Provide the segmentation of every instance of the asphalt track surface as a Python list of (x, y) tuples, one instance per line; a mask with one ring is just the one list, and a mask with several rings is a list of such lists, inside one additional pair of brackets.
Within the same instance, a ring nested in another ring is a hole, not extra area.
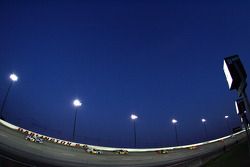
[(4, 126), (0, 124), (0, 147), (1, 155), (26, 164), (30, 164), (30, 166), (58, 166), (79, 167), (77, 166), (86, 167), (131, 167), (142, 167), (165, 166), (171, 166), (178, 163), (217, 152), (223, 150), (224, 146), (228, 146), (244, 138), (244, 133), (238, 135), (224, 140), (224, 142), (220, 141), (213, 143), (200, 146), (193, 150), (187, 149), (180, 149), (172, 150), (167, 154), (159, 154), (155, 152), (130, 152), (126, 155), (118, 155), (112, 152), (105, 151), (100, 155), (96, 155), (88, 153), (82, 148), (78, 148), (66, 146), (54, 143), (47, 141), (41, 144), (32, 142), (25, 140), (26, 135), (22, 133)]

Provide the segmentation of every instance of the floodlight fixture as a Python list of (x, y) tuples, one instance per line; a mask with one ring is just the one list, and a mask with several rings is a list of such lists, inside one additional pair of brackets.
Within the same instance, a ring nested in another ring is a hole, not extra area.
[(206, 121), (208, 121), (204, 118), (202, 118), (201, 121), (204, 127), (205, 139), (206, 141), (208, 138), (207, 132)]
[(231, 127), (229, 121), (229, 116), (227, 115), (224, 116), (226, 123), (226, 125), (228, 129), (228, 131), (231, 135)]
[(130, 118), (133, 120), (139, 119), (138, 118), (138, 116), (134, 114), (131, 114)]
[(176, 145), (179, 145), (179, 142), (177, 130), (177, 125), (175, 125), (179, 122), (174, 118), (172, 119), (172, 123), (174, 126), (175, 131)]
[(13, 73), (9, 75), (9, 79), (13, 82), (10, 82), (9, 86), (3, 100), (1, 107), (0, 114), (0, 118), (3, 119), (4, 119), (3, 114), (4, 109), (8, 96), (13, 84), (13, 83), (18, 81), (18, 76), (14, 73)]
[(76, 127), (77, 113), (78, 109), (82, 104), (80, 100), (79, 99), (75, 99), (73, 102), (73, 104), (75, 108), (75, 115), (74, 122), (73, 133), (72, 137), (73, 135), (73, 142), (75, 139), (75, 131)]
[(9, 78), (14, 82), (18, 81), (18, 77), (15, 73), (11, 73), (13, 74), (10, 74)]
[(175, 124), (178, 122), (176, 119), (172, 119), (172, 123)]
[(76, 107), (80, 107), (82, 104), (80, 100), (79, 99), (75, 99), (73, 102), (73, 105)]
[(134, 138), (134, 147), (136, 148), (137, 139), (136, 130), (136, 121), (134, 120), (138, 119), (138, 116), (134, 114), (131, 114), (130, 117), (132, 121), (133, 119), (133, 124)]
[(206, 121), (207, 120), (203, 118), (201, 119), (202, 123), (205, 123)]

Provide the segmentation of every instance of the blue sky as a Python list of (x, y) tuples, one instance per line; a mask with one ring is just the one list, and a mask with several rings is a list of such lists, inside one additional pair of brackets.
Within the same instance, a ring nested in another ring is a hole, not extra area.
[(229, 92), (223, 70), (223, 58), (235, 54), (239, 54), (247, 72), (250, 73), (250, 50), (249, 45), (250, 41), (249, 2), (242, 1), (139, 1), (30, 1), (0, 1), (0, 100), (2, 101), (9, 84), (8, 75), (13, 72), (18, 73), (20, 80), (12, 88), (3, 114), (9, 122), (54, 137), (71, 140), (75, 110), (71, 102), (76, 97), (82, 99), (83, 105), (78, 111), (76, 134), (76, 142), (112, 146), (133, 147), (133, 126), (129, 117), (132, 112), (140, 117), (136, 120), (137, 136), (137, 147), (148, 147), (171, 146), (175, 145), (174, 127), (171, 123), (171, 118), (176, 118), (179, 122), (177, 127), (180, 143), (185, 144), (199, 142), (204, 140), (204, 131), (201, 122), (201, 118), (207, 118), (208, 135), (210, 139), (222, 136), (228, 132), (223, 115), (230, 115), (230, 127), (238, 127), (240, 123), (234, 107), (234, 101), (238, 94), (234, 91)]

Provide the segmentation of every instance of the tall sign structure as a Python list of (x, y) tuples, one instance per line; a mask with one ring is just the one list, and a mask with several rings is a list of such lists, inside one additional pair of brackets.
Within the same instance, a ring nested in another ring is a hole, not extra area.
[(246, 93), (247, 81), (246, 83), (247, 75), (243, 65), (242, 64), (238, 55), (233, 55), (235, 56), (226, 57), (224, 60), (223, 68), (228, 84), (230, 90), (237, 90), (238, 94), (238, 96), (243, 98), (245, 106), (247, 111), (250, 112), (249, 107), (249, 103), (248, 98)]
[(247, 118), (246, 113), (247, 111), (250, 112), (250, 110), (248, 98), (246, 93), (247, 81), (246, 83), (247, 75), (247, 74), (241, 61), (238, 55), (234, 55), (229, 57), (224, 58), (223, 68), (226, 78), (228, 85), (230, 90), (237, 90), (239, 98), (235, 101), (236, 111), (243, 121), (245, 128), (248, 140), (248, 141), (249, 153), (250, 151), (250, 145), (249, 126), (249, 122)]
[[(246, 87), (246, 81), (247, 75), (245, 70), (242, 64), (238, 55), (233, 55), (235, 56), (226, 57), (224, 60), (223, 69), (226, 76), (226, 77), (228, 84), (230, 90), (236, 89), (238, 92), (238, 93), (242, 93), (241, 91), (245, 89)], [(238, 94), (240, 95), (242, 94)]]

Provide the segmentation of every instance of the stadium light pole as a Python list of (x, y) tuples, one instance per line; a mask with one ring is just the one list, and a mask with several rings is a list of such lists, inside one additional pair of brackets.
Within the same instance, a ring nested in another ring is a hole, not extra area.
[(202, 118), (201, 120), (204, 126), (205, 137), (207, 140), (207, 130), (206, 123), (206, 119)]
[(177, 126), (176, 126), (178, 122), (176, 119), (172, 119), (172, 123), (174, 126), (175, 132), (176, 144), (179, 145), (178, 135), (177, 130)]
[(77, 113), (79, 106), (80, 108), (82, 104), (80, 100), (79, 99), (75, 99), (73, 102), (73, 104), (75, 108), (75, 117), (74, 122), (73, 135), (73, 142), (75, 139), (75, 131), (76, 125)]
[(137, 118), (138, 120), (138, 116), (134, 114), (130, 114), (132, 115), (130, 117), (133, 122), (134, 136), (134, 147), (136, 147), (136, 122), (135, 124), (136, 120)]
[(8, 88), (3, 100), (1, 107), (0, 116), (1, 119), (5, 119), (3, 117), (3, 113), (6, 102), (10, 91), (13, 84), (13, 83), (18, 81), (18, 77), (15, 73), (11, 73), (13, 74), (10, 74), (9, 78), (11, 81)]
[(231, 134), (231, 128), (229, 124), (229, 119), (228, 121), (229, 117), (230, 116), (226, 115), (224, 117), (226, 122), (229, 133)]

